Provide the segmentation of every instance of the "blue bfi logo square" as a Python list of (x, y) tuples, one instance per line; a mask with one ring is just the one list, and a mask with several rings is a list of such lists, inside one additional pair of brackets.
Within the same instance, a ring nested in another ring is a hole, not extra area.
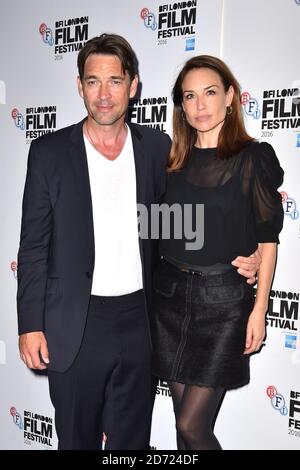
[(190, 38), (186, 39), (185, 51), (193, 51), (195, 48), (195, 38), (193, 37), (194, 38)]
[(296, 345), (297, 337), (296, 335), (288, 335), (288, 333), (285, 337), (285, 347), (288, 348), (292, 349), (296, 349)]

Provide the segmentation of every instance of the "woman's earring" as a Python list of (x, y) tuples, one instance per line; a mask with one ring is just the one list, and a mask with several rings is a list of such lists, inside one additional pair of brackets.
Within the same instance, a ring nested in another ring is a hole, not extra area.
[(226, 111), (227, 115), (231, 115), (233, 111), (233, 107), (231, 105), (226, 107)]

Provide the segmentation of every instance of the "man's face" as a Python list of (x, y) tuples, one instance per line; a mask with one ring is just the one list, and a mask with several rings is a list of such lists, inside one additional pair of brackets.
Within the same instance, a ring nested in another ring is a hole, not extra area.
[(80, 96), (82, 97), (89, 115), (99, 125), (110, 126), (124, 119), (128, 107), (129, 99), (134, 97), (137, 89), (138, 82), (137, 75), (131, 83), (128, 73), (123, 74), (121, 63), (118, 57), (113, 55), (92, 54), (86, 59), (84, 70), (84, 76), (82, 82), (78, 77), (78, 87)]

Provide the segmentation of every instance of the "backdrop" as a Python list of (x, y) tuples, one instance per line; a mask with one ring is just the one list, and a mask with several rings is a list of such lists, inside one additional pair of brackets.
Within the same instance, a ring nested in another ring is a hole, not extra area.
[[(248, 131), (254, 136), (272, 144), (285, 171), (285, 180), (282, 189), (285, 222), (282, 234), (276, 274), (270, 299), (267, 340), (262, 352), (251, 358), (251, 382), (249, 386), (227, 393), (216, 423), (216, 433), (224, 449), (296, 449), (300, 447), (300, 402), (299, 287), (300, 267), (299, 244), (300, 232), (299, 221), (300, 191), (298, 182), (300, 165), (300, 73), (296, 53), (300, 38), (300, 0), (190, 0), (177, 2), (158, 0), (88, 0), (54, 0), (50, 3), (37, 0), (2, 0), (0, 8), (0, 114), (1, 128), (0, 151), (1, 164), (0, 181), (0, 211), (1, 221), (0, 268), (0, 365), (1, 383), (0, 406), (0, 449), (55, 449), (57, 442), (54, 427), (54, 413), (49, 397), (46, 377), (27, 370), (19, 358), (17, 344), (16, 304), (17, 254), (19, 239), (22, 195), (30, 142), (38, 136), (71, 124), (83, 118), (85, 110), (76, 88), (76, 53), (88, 39), (103, 32), (113, 32), (126, 36), (138, 55), (142, 88), (140, 100), (131, 109), (132, 121), (171, 133), (172, 106), (170, 92), (175, 77), (183, 63), (192, 56), (201, 53), (216, 55), (224, 59), (240, 81), (243, 92), (242, 99)], [(175, 435), (171, 401), (167, 384), (161, 380), (158, 387), (153, 419), (151, 446), (158, 449), (175, 449)]]

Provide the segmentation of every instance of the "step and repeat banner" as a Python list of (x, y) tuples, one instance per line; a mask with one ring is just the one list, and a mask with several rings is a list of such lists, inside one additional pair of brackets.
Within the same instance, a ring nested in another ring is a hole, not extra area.
[[(19, 359), (16, 316), (17, 256), (19, 240), (22, 197), (29, 146), (35, 138), (81, 120), (85, 115), (85, 109), (77, 91), (77, 53), (87, 40), (104, 32), (112, 32), (126, 36), (138, 56), (141, 87), (140, 97), (130, 108), (131, 121), (172, 134), (172, 111), (171, 90), (176, 76), (185, 61), (194, 55), (203, 53), (219, 56), (232, 68), (242, 87), (242, 102), (249, 134), (272, 144), (285, 171), (285, 180), (281, 189), (285, 216), (276, 273), (270, 297), (266, 346), (251, 359), (251, 385), (227, 393), (215, 425), (215, 431), (224, 449), (300, 449), (300, 343), (299, 338), (300, 218), (300, 190), (298, 182), (300, 166), (300, 71), (297, 58), (297, 48), (300, 38), (300, 1), (294, 0), (197, 0), (175, 1), (151, 0), (90, 0), (84, 3), (78, 0), (53, 0), (51, 4), (37, 0), (2, 0), (0, 8), (0, 118), (1, 128), (0, 151), (0, 212), (1, 220), (0, 275), (1, 290), (0, 303), (0, 449), (55, 449), (57, 445), (54, 422), (54, 412), (49, 396), (46, 376), (29, 371)], [(153, 417), (151, 445), (155, 449), (176, 449), (172, 404), (167, 383), (159, 380)]]

